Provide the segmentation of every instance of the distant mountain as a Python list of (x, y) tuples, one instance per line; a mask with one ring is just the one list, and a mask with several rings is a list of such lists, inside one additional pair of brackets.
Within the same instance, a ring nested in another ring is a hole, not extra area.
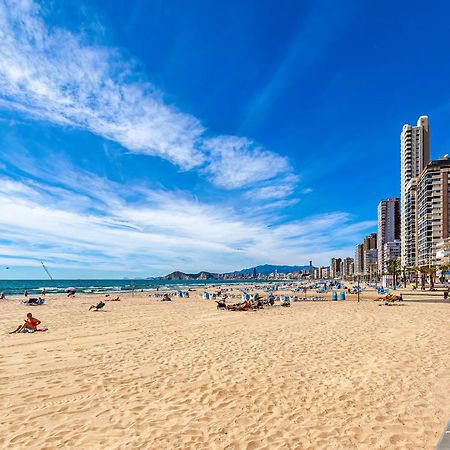
[(268, 275), (276, 271), (285, 274), (293, 272), (298, 272), (309, 269), (309, 265), (298, 266), (278, 265), (270, 265), (267, 264), (245, 269), (238, 271), (220, 274), (203, 271), (196, 274), (190, 274), (179, 271), (175, 271), (158, 279), (165, 280), (201, 280), (222, 279), (226, 279), (252, 276), (255, 270), (257, 274)]
[(281, 265), (270, 265), (266, 264), (262, 265), (224, 274), (225, 275), (239, 275), (237, 274), (245, 275), (249, 275), (253, 274), (255, 268), (257, 274), (268, 275), (273, 272), (277, 271), (279, 273), (283, 273), (285, 274), (293, 272), (297, 272), (309, 269), (311, 267), (308, 265), (297, 266)]
[(203, 271), (196, 274), (189, 274), (178, 271), (176, 271), (164, 276), (160, 277), (161, 280), (203, 280), (216, 279), (220, 278), (220, 275), (216, 273), (212, 273)]

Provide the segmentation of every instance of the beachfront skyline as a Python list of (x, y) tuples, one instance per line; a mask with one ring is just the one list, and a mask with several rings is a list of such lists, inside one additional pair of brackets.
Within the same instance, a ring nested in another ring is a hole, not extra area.
[(432, 122), (432, 160), (450, 150), (448, 83), (450, 65), (445, 58), (450, 46), (446, 24), (450, 8), (442, 1), (420, 9), (420, 2), (396, 3), (347, 2), (337, 10), (333, 1), (286, 2), (281, 9), (274, 1), (227, 2), (219, 5), (204, 1), (126, 2), (65, 2), (59, 6), (49, 2), (0, 1), (0, 263), (4, 266), (0, 278), (45, 278), (39, 261), (45, 260), (55, 277), (113, 277), (162, 275), (173, 270), (226, 272), (260, 264), (327, 264), (332, 256), (353, 256), (355, 242), (376, 229), (376, 207), (380, 199), (399, 196), (399, 135), (402, 125), (426, 113)]

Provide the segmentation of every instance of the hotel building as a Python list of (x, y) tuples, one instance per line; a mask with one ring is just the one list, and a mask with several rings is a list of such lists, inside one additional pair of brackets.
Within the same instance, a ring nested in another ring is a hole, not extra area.
[(384, 268), (384, 272), (379, 272), (381, 273), (385, 273), (387, 269), (386, 264), (387, 261), (396, 259), (400, 258), (401, 254), (400, 250), (401, 246), (400, 240), (395, 240), (390, 242), (386, 242), (383, 247), (383, 260), (385, 265)]
[(354, 259), (349, 257), (343, 259), (341, 267), (342, 276), (345, 277), (349, 277), (353, 276), (354, 272)]
[(445, 157), (430, 162), (425, 168), (417, 179), (416, 194), (416, 226), (417, 234), (416, 265), (421, 266), (432, 264), (436, 264), (436, 252), (442, 248), (442, 241), (446, 240), (450, 237), (449, 210), (449, 183), (450, 161), (447, 155)]
[(380, 274), (384, 274), (386, 269), (385, 261), (389, 260), (385, 258), (385, 244), (398, 241), (398, 245), (396, 244), (396, 248), (400, 249), (400, 198), (390, 198), (392, 199), (382, 200), (378, 206), (378, 222), (377, 245), (377, 256), (378, 270)]
[(332, 257), (330, 266), (331, 274), (331, 278), (339, 278), (342, 274), (342, 269), (341, 271), (342, 263), (342, 259), (340, 258), (333, 258)]
[(416, 203), (417, 191), (417, 179), (430, 161), (430, 148), (429, 125), (427, 116), (421, 116), (418, 121), (416, 126), (404, 125), (400, 136), (401, 162), (401, 190), (400, 205), (401, 227), (401, 265), (409, 268), (414, 267), (417, 263), (417, 251), (418, 243), (416, 227), (416, 213), (418, 210)]
[(354, 269), (354, 274), (357, 275), (362, 275), (364, 272), (364, 259), (363, 244), (359, 244), (355, 246)]

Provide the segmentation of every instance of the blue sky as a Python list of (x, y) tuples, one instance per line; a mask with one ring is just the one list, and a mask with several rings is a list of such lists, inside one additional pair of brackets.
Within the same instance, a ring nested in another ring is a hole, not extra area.
[(399, 195), (399, 134), (404, 123), (414, 123), (422, 113), (430, 116), (432, 158), (449, 152), (450, 76), (448, 20), (450, 7), (444, 0), (425, 5), (417, 1), (224, 1), (62, 1), (0, 0), (0, 252), (1, 278), (43, 278), (39, 261), (44, 260), (55, 277), (132, 277), (158, 275), (173, 271), (228, 271), (263, 263), (302, 264), (312, 259), (315, 264), (327, 264), (331, 256), (352, 256), (355, 244), (376, 228), (376, 206), (380, 199)]

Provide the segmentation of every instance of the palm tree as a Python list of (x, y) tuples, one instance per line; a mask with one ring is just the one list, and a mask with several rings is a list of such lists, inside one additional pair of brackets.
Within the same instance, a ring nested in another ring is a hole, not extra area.
[(400, 261), (397, 257), (396, 259), (392, 259), (390, 260), (386, 261), (388, 274), (392, 275), (393, 277), (393, 285), (396, 286), (397, 284), (397, 274), (401, 269), (401, 265)]
[(418, 278), (420, 274), (420, 268), (419, 266), (414, 266), (412, 269), (413, 274), (414, 272), (414, 276), (415, 284), (418, 285)]
[(433, 290), (434, 288), (434, 287), (436, 272), (437, 268), (435, 266), (431, 266), (431, 264), (428, 268), (429, 279), (430, 283), (430, 288), (428, 289)]
[(406, 288), (407, 281), (406, 280), (406, 276), (408, 272), (409, 275), (410, 271), (407, 268), (407, 267), (403, 265), (401, 268), (402, 273), (403, 281), (404, 288)]
[(419, 272), (421, 280), (421, 289), (425, 291), (427, 275), (429, 270), (430, 269), (426, 266), (423, 266), (419, 267)]

